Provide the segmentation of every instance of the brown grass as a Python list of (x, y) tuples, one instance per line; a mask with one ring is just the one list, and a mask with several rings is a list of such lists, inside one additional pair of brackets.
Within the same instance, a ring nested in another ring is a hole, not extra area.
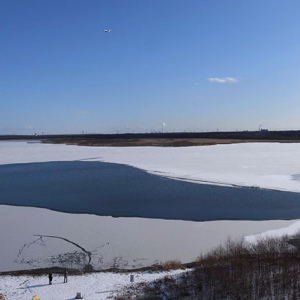
[(169, 261), (168, 261), (155, 265), (153, 269), (156, 271), (167, 271), (181, 269), (183, 270), (187, 268), (180, 262), (182, 261), (176, 260), (171, 260)]
[(265, 140), (261, 139), (257, 140), (251, 139), (228, 139), (206, 138), (125, 138), (127, 139), (119, 138), (114, 139), (96, 138), (58, 138), (54, 139), (44, 140), (43, 143), (64, 144), (70, 145), (89, 146), (113, 146), (117, 147), (142, 146), (149, 146), (172, 147), (178, 147), (201, 146), (206, 146), (220, 144), (248, 143), (253, 142), (284, 142), (286, 143), (291, 142), (295, 143), (300, 141), (298, 140)]

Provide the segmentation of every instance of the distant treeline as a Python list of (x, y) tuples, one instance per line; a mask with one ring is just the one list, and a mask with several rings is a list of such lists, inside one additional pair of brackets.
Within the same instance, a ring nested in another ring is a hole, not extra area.
[(48, 135), (0, 135), (0, 140), (38, 140), (75, 139), (122, 139), (193, 139), (199, 139), (203, 138), (208, 139), (228, 139), (251, 140), (300, 140), (300, 130), (294, 131), (264, 131), (245, 131), (223, 132), (176, 132), (154, 133), (136, 133), (114, 134), (70, 134)]

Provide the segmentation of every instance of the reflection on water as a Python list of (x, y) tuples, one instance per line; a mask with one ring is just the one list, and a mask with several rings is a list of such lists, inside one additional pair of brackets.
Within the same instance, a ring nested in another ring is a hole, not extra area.
[(190, 220), (200, 221), (225, 219), (230, 220), (258, 220), (291, 219), (300, 218), (300, 194), (287, 192), (274, 191), (251, 188), (235, 188), (191, 183), (169, 179), (154, 175), (138, 169), (124, 165), (110, 163), (81, 161), (71, 162), (54, 162), (2, 165), (0, 169), (0, 204), (40, 207), (72, 213), (84, 213), (108, 216), (123, 217), (139, 217)]

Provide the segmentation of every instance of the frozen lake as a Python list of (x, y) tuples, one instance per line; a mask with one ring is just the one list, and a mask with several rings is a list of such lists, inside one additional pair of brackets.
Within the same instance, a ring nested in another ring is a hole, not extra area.
[(53, 162), (0, 165), (0, 204), (37, 207), (46, 208), (63, 212), (93, 214), (103, 216), (172, 219), (196, 221), (219, 220), (257, 220), (294, 219), (300, 217), (300, 193), (295, 193), (242, 187), (238, 188), (221, 186), (200, 184), (181, 181), (150, 174), (142, 170), (121, 164), (85, 161), (71, 161), (67, 162)]
[[(248, 236), (252, 239), (259, 235), (282, 233), (293, 234), (300, 228), (299, 216), (300, 168), (300, 144), (271, 144), (267, 143), (177, 148), (143, 147), (85, 147), (19, 142), (0, 142), (0, 210), (1, 230), (0, 234), (1, 250), (0, 271), (57, 267), (83, 269), (89, 265), (95, 269), (124, 268), (129, 269), (152, 265), (161, 261), (176, 259), (186, 262), (194, 261), (200, 253), (204, 253), (224, 242), (229, 236), (234, 239)], [(203, 220), (197, 222), (187, 220)]]

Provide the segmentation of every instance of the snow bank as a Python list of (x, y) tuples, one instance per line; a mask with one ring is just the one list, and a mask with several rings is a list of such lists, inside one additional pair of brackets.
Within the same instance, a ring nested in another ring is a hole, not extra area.
[(300, 232), (300, 221), (294, 221), (293, 223), (286, 227), (274, 230), (267, 230), (267, 231), (260, 234), (246, 236), (245, 239), (248, 242), (252, 243), (259, 239), (264, 238), (280, 237), (285, 235), (292, 236)]

